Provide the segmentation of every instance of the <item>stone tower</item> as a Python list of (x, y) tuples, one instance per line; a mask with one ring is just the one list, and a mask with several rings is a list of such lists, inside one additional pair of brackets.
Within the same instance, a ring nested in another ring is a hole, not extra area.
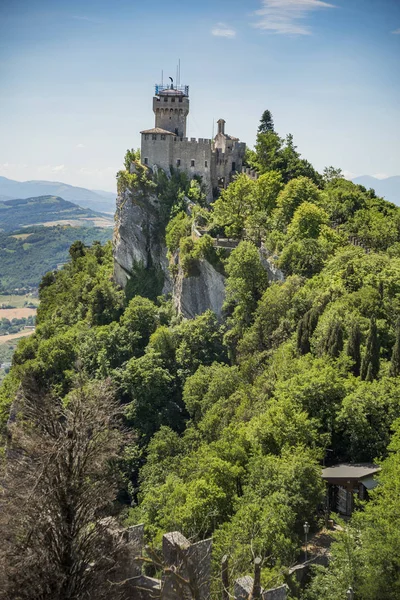
[(175, 135), (180, 138), (186, 137), (186, 123), (189, 110), (189, 86), (174, 86), (171, 82), (171, 86), (156, 86), (155, 95), (153, 99), (153, 110), (155, 114), (155, 127), (161, 129), (165, 130)]

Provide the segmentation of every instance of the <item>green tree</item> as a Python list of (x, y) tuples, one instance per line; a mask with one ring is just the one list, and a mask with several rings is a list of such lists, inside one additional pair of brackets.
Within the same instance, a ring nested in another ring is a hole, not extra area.
[(344, 178), (344, 176), (341, 169), (331, 166), (329, 167), (325, 167), (322, 176), (325, 183), (329, 183), (334, 180), (339, 178), (340, 179)]
[(336, 418), (337, 427), (340, 432), (342, 451), (346, 458), (353, 461), (370, 462), (385, 455), (394, 421), (400, 417), (400, 392), (395, 380), (389, 377), (384, 378), (370, 382), (359, 382), (347, 392)]
[(309, 353), (311, 350), (311, 346), (310, 341), (313, 334), (318, 323), (319, 314), (317, 308), (313, 308), (307, 311), (303, 317), (299, 322), (297, 330), (297, 348), (300, 354), (303, 355)]
[(360, 375), (361, 363), (361, 341), (362, 339), (360, 327), (357, 321), (351, 328), (348, 340), (347, 347), (347, 355), (351, 358), (353, 362), (352, 369), (353, 374), (357, 377)]
[(228, 277), (226, 288), (226, 300), (225, 307), (233, 313), (233, 322), (240, 327), (250, 325), (254, 311), (260, 299), (268, 284), (268, 276), (262, 264), (257, 248), (250, 242), (243, 241), (238, 246), (231, 254), (226, 265), (226, 270)]
[(166, 244), (170, 253), (175, 252), (179, 248), (180, 240), (186, 236), (190, 235), (191, 227), (191, 223), (190, 219), (184, 211), (180, 211), (170, 220), (166, 228)]
[(69, 253), (73, 261), (75, 261), (79, 258), (83, 257), (85, 255), (86, 251), (84, 244), (80, 241), (75, 241), (71, 246), (69, 250)]
[(395, 343), (393, 347), (391, 359), (390, 371), (389, 372), (392, 377), (396, 377), (400, 376), (400, 317), (396, 324), (396, 332)]
[(324, 225), (328, 225), (329, 221), (327, 213), (316, 205), (306, 201), (297, 208), (289, 225), (288, 230), (288, 236), (294, 239), (318, 238)]
[(330, 324), (325, 342), (325, 351), (327, 355), (333, 358), (338, 358), (340, 354), (343, 349), (343, 325), (337, 320), (333, 320)]
[(122, 400), (129, 405), (126, 408), (126, 417), (133, 428), (140, 432), (143, 437), (142, 442), (149, 441), (152, 435), (164, 425), (179, 431), (183, 428), (184, 417), (178, 391), (176, 387), (177, 383), (172, 375), (163, 365), (161, 358), (153, 351), (149, 351), (145, 355), (130, 360), (121, 374), (119, 384)]
[(135, 296), (128, 305), (120, 319), (120, 328), (121, 338), (130, 350), (130, 352), (140, 356), (149, 341), (151, 336), (155, 331), (159, 323), (158, 310), (155, 304), (150, 300), (139, 296)]
[(124, 159), (124, 166), (126, 170), (126, 171), (130, 172), (131, 167), (132, 163), (139, 162), (140, 160), (140, 149), (135, 150), (133, 149), (128, 149), (126, 152)]
[(191, 320), (186, 321), (180, 325), (176, 332), (178, 339), (176, 351), (176, 359), (179, 370), (180, 376), (184, 379), (195, 372), (200, 365), (210, 365), (215, 361), (224, 362), (226, 359), (226, 351), (223, 343), (221, 327), (216, 316), (211, 310), (207, 310), (206, 312)]
[(361, 365), (361, 380), (373, 381), (378, 376), (380, 365), (380, 347), (377, 330), (376, 321), (373, 316), (370, 321), (370, 328), (366, 343), (366, 349)]
[(272, 115), (270, 111), (269, 110), (265, 110), (260, 120), (260, 124), (258, 128), (258, 133), (264, 134), (270, 131), (274, 132), (274, 125)]
[(307, 238), (302, 240), (292, 242), (284, 248), (279, 258), (278, 263), (279, 268), (287, 275), (291, 275), (295, 274), (307, 277), (311, 277), (322, 270), (326, 256), (326, 251), (322, 243), (318, 240)]
[[(284, 174), (284, 162), (281, 151), (282, 150), (283, 140), (273, 131), (270, 130), (266, 132), (258, 134), (255, 149), (257, 157), (257, 166), (262, 174), (271, 171), (278, 171)], [(286, 183), (286, 179), (284, 176), (284, 180)]]
[(226, 190), (223, 190), (219, 199), (213, 204), (213, 219), (215, 224), (224, 228), (227, 236), (240, 238), (243, 234), (245, 226), (246, 220), (256, 209), (256, 202), (254, 194), (256, 183), (244, 174), (239, 174)]
[(279, 227), (284, 229), (291, 221), (296, 210), (302, 204), (305, 202), (314, 204), (318, 204), (321, 193), (313, 182), (308, 177), (302, 177), (291, 180), (278, 195), (277, 202), (276, 220)]

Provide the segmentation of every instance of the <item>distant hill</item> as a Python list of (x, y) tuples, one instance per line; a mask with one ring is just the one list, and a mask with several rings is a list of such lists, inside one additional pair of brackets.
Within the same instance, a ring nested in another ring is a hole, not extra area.
[(61, 221), (74, 226), (80, 226), (91, 227), (95, 226), (104, 227), (113, 227), (113, 219), (108, 215), (104, 215), (89, 209), (80, 207), (73, 203), (56, 196), (41, 196), (30, 198), (0, 201), (0, 231), (10, 232), (25, 226), (45, 224), (56, 225)]
[(96, 240), (104, 243), (111, 239), (112, 229), (89, 227), (72, 227), (68, 225), (61, 225), (52, 227), (29, 227), (22, 230), (4, 233), (0, 233), (0, 294), (13, 293), (16, 289), (38, 287), (41, 279), (45, 273), (58, 267), (69, 260), (69, 248), (74, 241), (80, 240), (86, 245), (90, 245)]
[(378, 196), (382, 196), (387, 200), (399, 206), (400, 206), (400, 176), (394, 176), (384, 179), (378, 179), (371, 176), (365, 175), (353, 179), (352, 181), (356, 184), (362, 185), (368, 189), (370, 188), (374, 189)]
[(113, 192), (110, 192), (102, 190), (95, 190), (91, 190), (91, 191), (99, 195), (113, 203), (113, 212), (115, 212), (115, 208), (116, 198), (117, 194)]
[(91, 209), (97, 211), (115, 214), (116, 194), (99, 190), (93, 191), (85, 188), (77, 187), (60, 182), (56, 182), (35, 180), (23, 182), (8, 179), (0, 176), (0, 200), (5, 196), (12, 199), (45, 196), (57, 196), (69, 201), (77, 204), (82, 207)]

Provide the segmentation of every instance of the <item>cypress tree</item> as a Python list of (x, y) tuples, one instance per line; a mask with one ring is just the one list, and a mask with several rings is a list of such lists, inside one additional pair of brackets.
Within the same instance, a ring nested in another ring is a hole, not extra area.
[(298, 324), (297, 333), (297, 346), (298, 352), (302, 355), (307, 354), (310, 350), (310, 345), (308, 337), (305, 316), (305, 314), (300, 320)]
[(374, 317), (372, 317), (370, 323), (370, 328), (367, 340), (365, 355), (364, 355), (361, 366), (361, 380), (373, 381), (377, 376), (379, 372), (379, 358), (380, 348), (377, 331), (376, 321)]
[(393, 347), (391, 359), (391, 363), (389, 373), (390, 377), (396, 377), (400, 376), (400, 318), (398, 318), (396, 325), (396, 334), (395, 343)]
[(353, 360), (352, 373), (356, 376), (360, 376), (361, 358), (361, 332), (358, 321), (356, 322), (351, 329), (348, 341), (347, 348), (347, 355)]
[(333, 321), (330, 325), (325, 343), (325, 352), (333, 358), (337, 358), (343, 349), (343, 329), (341, 323), (338, 321)]
[(306, 313), (300, 321), (298, 326), (297, 333), (297, 348), (300, 354), (303, 355), (309, 353), (311, 349), (310, 341), (318, 322), (318, 310), (314, 308)]

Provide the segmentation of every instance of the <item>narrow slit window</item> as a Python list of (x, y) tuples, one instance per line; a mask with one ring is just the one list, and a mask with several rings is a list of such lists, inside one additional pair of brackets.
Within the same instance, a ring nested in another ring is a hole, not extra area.
[(195, 160), (192, 159), (191, 162), (191, 167), (194, 167), (195, 165)]
[(180, 167), (181, 165), (181, 159), (177, 159), (176, 164), (177, 167)]
[(148, 165), (148, 159), (146, 156), (144, 159), (144, 164), (147, 165)]

